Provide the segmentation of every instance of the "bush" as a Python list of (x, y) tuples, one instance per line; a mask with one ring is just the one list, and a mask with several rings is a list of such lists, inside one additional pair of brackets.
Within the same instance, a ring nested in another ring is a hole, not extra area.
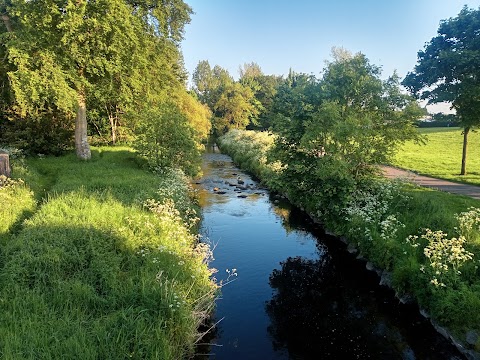
[(53, 155), (57, 156), (72, 148), (74, 144), (74, 120), (66, 114), (56, 110), (47, 110), (34, 117), (32, 116), (21, 118), (16, 117), (12, 120), (0, 119), (0, 143), (7, 144), (18, 148), (24, 150), (26, 154), (34, 155), (38, 154)]
[(150, 168), (157, 169), (173, 168), (178, 167), (190, 175), (195, 175), (199, 172), (200, 166), (200, 153), (199, 148), (195, 140), (195, 132), (189, 124), (187, 119), (173, 103), (165, 103), (155, 108), (150, 108), (143, 111), (138, 117), (138, 125), (136, 129), (137, 138), (132, 145), (147, 162)]

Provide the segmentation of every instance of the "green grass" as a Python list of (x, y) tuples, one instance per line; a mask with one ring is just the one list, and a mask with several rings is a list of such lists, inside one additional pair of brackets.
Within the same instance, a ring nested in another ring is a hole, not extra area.
[[(155, 175), (138, 168), (134, 152), (127, 148), (95, 148), (90, 162), (79, 162), (73, 154), (64, 157), (27, 159), (26, 166), (16, 167), (25, 179), (27, 186), (15, 187), (16, 191), (27, 191), (28, 206), (13, 203), (12, 208), (21, 207), (20, 215), (29, 210), (31, 216), (18, 215), (9, 222), (17, 227), (6, 226), (2, 243), (2, 265), (0, 273), (0, 357), (6, 359), (109, 359), (135, 358), (182, 359), (192, 353), (200, 324), (212, 309), (216, 286), (210, 279), (210, 272), (203, 260), (208, 249), (195, 248), (196, 238), (191, 232), (193, 206), (189, 199), (186, 179), (176, 172)], [(32, 204), (35, 197), (40, 204), (36, 210)]]
[(413, 170), (421, 174), (428, 175), (439, 178), (480, 185), (480, 133), (476, 132), (470, 132), (469, 137), (469, 145), (467, 157), (467, 175), (460, 176), (463, 141), (462, 129), (458, 128), (420, 128), (419, 132), (427, 137), (427, 143), (423, 145), (412, 142), (408, 142), (400, 147), (393, 161), (393, 165), (406, 169)]

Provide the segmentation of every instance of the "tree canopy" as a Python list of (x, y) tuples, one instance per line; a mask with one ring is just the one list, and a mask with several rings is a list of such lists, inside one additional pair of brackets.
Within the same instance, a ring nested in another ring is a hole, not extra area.
[(167, 89), (182, 86), (186, 78), (178, 45), (183, 35), (184, 25), (190, 21), (191, 8), (181, 0), (160, 1), (156, 0), (137, 1), (107, 0), (92, 1), (52, 0), (38, 1), (12, 0), (2, 3), (3, 32), (9, 31), (10, 36), (1, 35), (2, 42), (10, 67), (8, 72), (10, 89), (14, 99), (13, 111), (22, 117), (34, 117), (46, 109), (58, 110), (65, 113), (67, 118), (76, 114), (75, 134), (77, 155), (83, 159), (89, 159), (90, 153), (87, 138), (87, 106), (91, 106), (99, 112), (108, 115), (113, 140), (115, 140), (119, 114), (123, 115), (132, 107), (138, 108), (141, 103), (151, 105), (160, 101)]
[(419, 98), (426, 99), (431, 103), (450, 102), (456, 111), (459, 120), (464, 128), (464, 148), (462, 162), (461, 175), (466, 174), (467, 135), (470, 129), (480, 124), (480, 10), (473, 10), (465, 6), (457, 16), (441, 22), (436, 36), (427, 43), (424, 49), (418, 52), (418, 62), (413, 71), (408, 73), (403, 83), (409, 90)]

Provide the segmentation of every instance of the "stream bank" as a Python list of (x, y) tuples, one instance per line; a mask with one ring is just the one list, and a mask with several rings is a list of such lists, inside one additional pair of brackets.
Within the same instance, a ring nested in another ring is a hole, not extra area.
[(204, 176), (196, 185), (203, 210), (202, 234), (215, 244), (213, 267), (218, 268), (218, 280), (228, 277), (226, 270), (236, 269), (236, 280), (222, 289), (222, 297), (217, 302), (217, 309), (214, 322), (219, 321), (216, 331), (208, 349), (204, 351), (209, 359), (301, 359), (336, 358), (406, 359), (461, 359), (462, 355), (437, 332), (426, 319), (421, 316), (417, 307), (411, 304), (400, 304), (392, 290), (378, 284), (379, 280), (376, 274), (365, 269), (365, 264), (347, 251), (347, 246), (325, 232), (319, 225), (312, 222), (306, 214), (281, 197), (272, 195), (247, 174), (235, 167), (228, 156), (215, 152), (205, 153), (203, 168)]

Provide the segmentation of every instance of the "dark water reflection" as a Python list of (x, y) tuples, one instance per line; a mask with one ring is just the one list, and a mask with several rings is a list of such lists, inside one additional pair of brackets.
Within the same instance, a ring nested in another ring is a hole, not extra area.
[(217, 301), (216, 321), (222, 319), (209, 340), (211, 347), (197, 349), (209, 355), (197, 358), (217, 359), (462, 359), (461, 355), (422, 318), (415, 307), (400, 305), (389, 289), (379, 286), (376, 274), (366, 271), (365, 264), (355, 259), (340, 241), (325, 234), (323, 230), (309, 221), (305, 214), (281, 199), (271, 195), (250, 177), (234, 167), (229, 157), (218, 153), (207, 153), (204, 159), (204, 177), (196, 184), (203, 209), (202, 232), (216, 245), (213, 266), (219, 270), (218, 279), (227, 278), (226, 269), (237, 268), (238, 279), (222, 289), (222, 298)]

